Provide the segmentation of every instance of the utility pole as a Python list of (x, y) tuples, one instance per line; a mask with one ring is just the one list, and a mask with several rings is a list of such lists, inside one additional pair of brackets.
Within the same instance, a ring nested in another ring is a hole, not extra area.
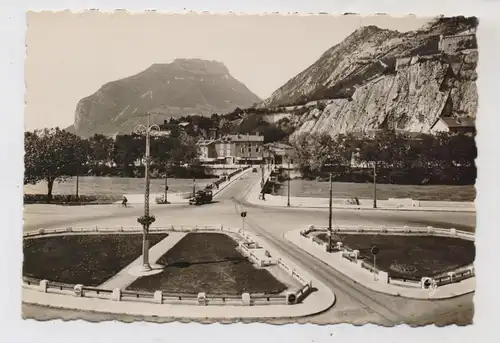
[(77, 169), (76, 180), (76, 198), (78, 201), (79, 197), (79, 174), (80, 170), (79, 165)]
[(164, 197), (165, 203), (168, 203), (167, 195), (168, 189), (168, 164), (166, 164), (165, 167), (165, 180), (164, 193)]
[(287, 181), (288, 185), (287, 189), (288, 187), (288, 192), (287, 207), (290, 207), (290, 160), (288, 156), (287, 155), (288, 165), (288, 179)]
[(332, 173), (330, 173), (329, 176), (329, 182), (330, 186), (329, 193), (329, 224), (328, 228), (329, 232), (328, 247), (328, 252), (331, 252), (332, 240), (332, 195)]
[(376, 177), (376, 163), (374, 160), (373, 165), (373, 208), (377, 208), (377, 194)]
[(76, 199), (78, 202), (79, 196), (79, 178), (81, 159), (81, 153), (77, 146), (77, 156), (76, 181)]

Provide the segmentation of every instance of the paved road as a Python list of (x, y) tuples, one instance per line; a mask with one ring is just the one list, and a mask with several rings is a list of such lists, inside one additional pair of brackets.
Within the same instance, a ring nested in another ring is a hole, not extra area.
[[(222, 191), (218, 196), (215, 203), (197, 207), (186, 205), (178, 205), (161, 207), (155, 206), (150, 209), (157, 219), (155, 225), (178, 224), (221, 224), (241, 227), (242, 223), (239, 212), (245, 209), (248, 213), (245, 225), (246, 229), (262, 236), (283, 253), (312, 272), (323, 282), (335, 291), (337, 298), (336, 305), (325, 313), (298, 320), (302, 322), (328, 323), (345, 322), (360, 324), (369, 322), (388, 325), (404, 322), (415, 325), (433, 323), (444, 325), (452, 323), (467, 324), (472, 323), (473, 311), (473, 294), (440, 301), (422, 301), (399, 298), (373, 292), (345, 277), (337, 271), (289, 243), (283, 237), (284, 232), (313, 223), (327, 225), (328, 213), (323, 210), (298, 210), (262, 208), (246, 205), (244, 199), (253, 184), (260, 176), (255, 174), (249, 174)], [(25, 230), (32, 230), (39, 227), (47, 227), (104, 225), (137, 225), (136, 218), (141, 212), (140, 206), (126, 209), (118, 206), (91, 206), (63, 208), (59, 206), (30, 205), (25, 208)], [(335, 223), (350, 225), (429, 225), (473, 230), (475, 226), (475, 214), (471, 213), (376, 212), (372, 211), (334, 210)], [(88, 320), (117, 319), (115, 315), (85, 313), (56, 309), (48, 309), (30, 305), (23, 305), (24, 316), (40, 319), (59, 318), (83, 318)], [(143, 318), (147, 320), (160, 321), (169, 319)], [(119, 318), (125, 320), (134, 318)]]

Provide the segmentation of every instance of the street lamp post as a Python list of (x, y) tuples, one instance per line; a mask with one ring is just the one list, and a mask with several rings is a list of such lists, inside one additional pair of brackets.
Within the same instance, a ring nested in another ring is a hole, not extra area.
[(376, 162), (373, 162), (373, 208), (377, 208), (377, 193), (376, 176)]
[(332, 195), (332, 183), (333, 185), (332, 178), (332, 173), (330, 173), (329, 176), (329, 187), (330, 185), (329, 192), (329, 223), (328, 228), (329, 232), (328, 247), (328, 252), (332, 251), (331, 250), (332, 242)]
[(144, 205), (144, 216), (138, 218), (138, 222), (142, 224), (143, 228), (143, 235), (142, 254), (143, 256), (142, 271), (148, 271), (152, 270), (149, 260), (149, 227), (155, 221), (154, 217), (151, 217), (149, 211), (150, 180), (149, 170), (150, 162), (150, 137), (151, 133), (160, 131), (159, 125), (150, 125), (150, 112), (147, 115), (147, 126), (141, 125), (137, 125), (134, 130), (135, 133), (140, 134), (145, 134), (146, 141), (145, 152), (145, 182)]

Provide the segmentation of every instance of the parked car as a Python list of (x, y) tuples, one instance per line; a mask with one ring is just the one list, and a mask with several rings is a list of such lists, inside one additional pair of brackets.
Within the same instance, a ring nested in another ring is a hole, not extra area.
[(252, 172), (257, 172), (258, 171), (257, 168), (254, 167), (252, 170)]

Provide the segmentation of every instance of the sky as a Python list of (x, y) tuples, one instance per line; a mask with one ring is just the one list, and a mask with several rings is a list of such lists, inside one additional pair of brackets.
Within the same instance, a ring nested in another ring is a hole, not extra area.
[(430, 19), (411, 16), (392, 17), (383, 15), (365, 16), (348, 15), (344, 16), (320, 15), (229, 15), (194, 14), (163, 14), (151, 12), (140, 14), (130, 14), (125, 12), (101, 13), (94, 11), (76, 13), (65, 12), (30, 12), (27, 16), (25, 79), (26, 86), (25, 129), (30, 130), (47, 127), (66, 127), (73, 124), (76, 105), (80, 99), (94, 93), (105, 83), (138, 73), (155, 63), (168, 63), (177, 58), (198, 58), (223, 62), (233, 76), (245, 84), (250, 90), (263, 99), (290, 79), (313, 63), (328, 49), (341, 41), (359, 27), (371, 25), (403, 32), (418, 29)]

